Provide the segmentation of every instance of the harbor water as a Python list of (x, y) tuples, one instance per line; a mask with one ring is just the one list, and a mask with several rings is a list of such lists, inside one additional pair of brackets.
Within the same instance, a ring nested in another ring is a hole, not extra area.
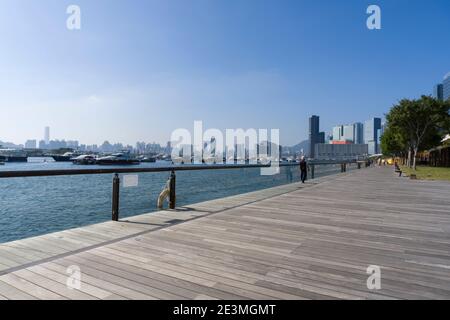
[[(111, 206), (112, 174), (96, 175), (11, 178), (0, 179), (0, 243), (26, 238), (39, 235), (111, 220)], [(262, 176), (258, 168), (246, 169), (183, 171), (177, 172), (176, 189), (178, 207), (190, 204), (263, 189), (299, 181), (299, 168), (295, 167), (282, 167), (279, 174), (272, 176)], [(170, 172), (138, 174), (137, 186), (125, 187), (122, 182), (120, 188), (120, 218), (132, 216), (156, 211), (157, 197), (165, 185)], [(0, 171), (25, 170), (44, 170), (101, 168), (97, 166), (76, 166), (69, 162), (54, 162), (44, 158), (31, 158), (28, 163), (7, 163), (0, 167)], [(336, 166), (317, 166), (315, 172), (316, 177), (337, 173), (341, 169)], [(169, 162), (162, 161), (154, 163), (141, 163), (137, 168), (160, 166), (169, 166)]]

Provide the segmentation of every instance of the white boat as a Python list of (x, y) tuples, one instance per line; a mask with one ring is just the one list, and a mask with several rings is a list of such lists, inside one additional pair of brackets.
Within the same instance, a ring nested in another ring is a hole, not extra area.
[(129, 151), (124, 151), (107, 156), (98, 158), (96, 160), (96, 164), (103, 165), (133, 165), (140, 164), (140, 161), (134, 157), (132, 157)]
[(92, 155), (81, 155), (79, 156), (71, 159), (74, 164), (81, 165), (91, 165), (96, 164), (96, 158)]
[(80, 155), (80, 153), (68, 152), (67, 152), (62, 155), (51, 155), (52, 158), (57, 162), (66, 162), (73, 161), (73, 159)]

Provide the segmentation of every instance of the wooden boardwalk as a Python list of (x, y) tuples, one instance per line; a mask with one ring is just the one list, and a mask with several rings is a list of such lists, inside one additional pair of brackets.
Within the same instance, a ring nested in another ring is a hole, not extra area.
[[(120, 222), (109, 222), (8, 243), (0, 244), (0, 299), (450, 299), (450, 183), (417, 181), (397, 177), (390, 168), (376, 167), (318, 179), (304, 185), (294, 184), (188, 206), (172, 211), (166, 211), (134, 217)], [(368, 290), (366, 283), (368, 275), (366, 271), (369, 264), (381, 267), (381, 290)], [(78, 290), (67, 287), (69, 266), (77, 266), (81, 272), (81, 286)]]

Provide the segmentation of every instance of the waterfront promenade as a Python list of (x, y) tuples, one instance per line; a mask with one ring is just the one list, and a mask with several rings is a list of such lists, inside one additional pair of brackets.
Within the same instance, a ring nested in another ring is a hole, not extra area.
[[(374, 167), (320, 178), (303, 185), (297, 183), (183, 207), (173, 211), (164, 211), (125, 219), (120, 222), (108, 222), (8, 243), (0, 245), (0, 299), (450, 299), (450, 182), (417, 181), (397, 176), (390, 167)], [(366, 269), (370, 264), (381, 267), (381, 290), (369, 290), (366, 285), (367, 276)], [(67, 288), (68, 270), (69, 266), (78, 266), (81, 272), (81, 288), (77, 290)]]

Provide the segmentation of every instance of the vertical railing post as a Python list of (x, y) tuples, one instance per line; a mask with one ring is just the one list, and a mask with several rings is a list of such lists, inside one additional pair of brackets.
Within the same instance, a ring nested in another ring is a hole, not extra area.
[(311, 179), (314, 179), (315, 175), (315, 165), (311, 165)]
[(175, 209), (176, 205), (176, 178), (175, 171), (172, 171), (170, 177), (170, 187), (169, 204), (169, 208), (171, 209)]
[(344, 163), (343, 166), (344, 173), (345, 172), (347, 171), (347, 163)]
[(361, 169), (361, 164), (359, 161), (357, 164), (358, 169)]
[(116, 173), (114, 176), (113, 180), (112, 197), (112, 220), (114, 221), (118, 221), (119, 219), (119, 197), (120, 183), (120, 179), (118, 174)]

